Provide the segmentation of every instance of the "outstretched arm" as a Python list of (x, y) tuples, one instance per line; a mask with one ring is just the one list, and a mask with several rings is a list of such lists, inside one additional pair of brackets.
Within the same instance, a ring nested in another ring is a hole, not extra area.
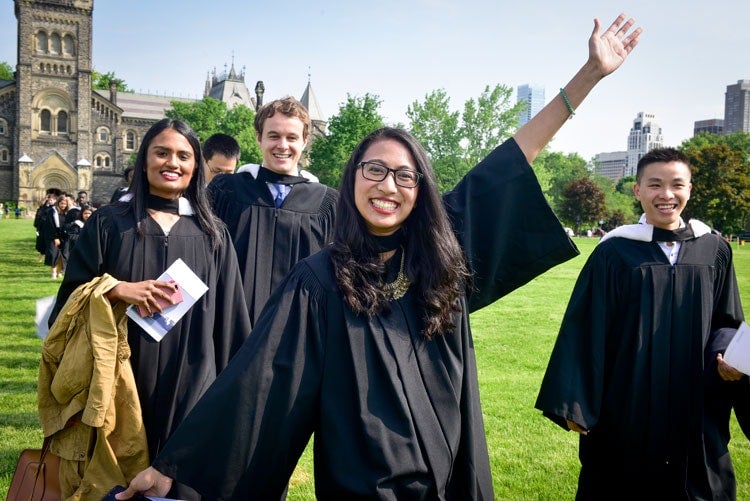
[[(600, 34), (600, 21), (594, 18), (594, 28), (589, 40), (589, 56), (586, 62), (564, 88), (571, 106), (576, 109), (599, 81), (619, 67), (638, 43), (642, 28), (637, 28), (628, 34), (634, 23), (633, 18), (626, 20), (625, 14), (620, 14), (607, 30)], [(535, 159), (569, 117), (570, 113), (562, 96), (559, 92), (547, 105), (515, 134), (514, 138), (530, 163)]]

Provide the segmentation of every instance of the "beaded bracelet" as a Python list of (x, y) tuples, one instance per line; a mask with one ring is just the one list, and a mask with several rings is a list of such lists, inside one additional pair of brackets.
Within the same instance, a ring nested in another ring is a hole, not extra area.
[(560, 93), (563, 100), (570, 114), (569, 118), (567, 119), (572, 119), (572, 118), (575, 114), (575, 110), (571, 104), (569, 99), (564, 89), (565, 88), (560, 88)]

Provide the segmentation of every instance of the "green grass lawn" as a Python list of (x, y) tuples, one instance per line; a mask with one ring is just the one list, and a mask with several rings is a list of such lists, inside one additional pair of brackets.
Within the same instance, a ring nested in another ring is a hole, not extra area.
[[(506, 500), (564, 500), (574, 498), (578, 467), (576, 434), (563, 431), (544, 418), (533, 406), (567, 301), (578, 273), (598, 239), (577, 238), (581, 256), (559, 266), (494, 304), (472, 315), (482, 400), (496, 498)], [(34, 247), (34, 232), (31, 220), (0, 220), (0, 337), (3, 341), (0, 345), (0, 496), (5, 497), (18, 454), (23, 448), (40, 446), (42, 439), (36, 408), (36, 381), (41, 342), (35, 335), (34, 317), (35, 299), (56, 293), (59, 282), (51, 281), (49, 270), (38, 262)], [(730, 446), (738, 479), (738, 500), (750, 501), (750, 445), (733, 420), (732, 428), (734, 439)], [(288, 498), (293, 501), (314, 499), (312, 456), (308, 446), (291, 481)], [(740, 246), (733, 244), (737, 273), (744, 305), (750, 304), (750, 245)]]

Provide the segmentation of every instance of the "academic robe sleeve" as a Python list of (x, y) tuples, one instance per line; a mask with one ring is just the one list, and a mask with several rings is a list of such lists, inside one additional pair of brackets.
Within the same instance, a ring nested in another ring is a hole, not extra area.
[[(153, 462), (155, 468), (178, 481), (189, 485), (207, 497), (222, 499), (280, 499), (297, 462), (313, 432), (322, 374), (326, 301), (302, 266), (297, 267), (277, 289), (246, 342), (173, 435)], [(216, 426), (216, 416), (221, 416), (221, 426)]]
[(715, 428), (720, 429), (725, 440), (725, 445), (730, 441), (729, 428), (730, 414), (733, 407), (740, 427), (746, 437), (750, 440), (750, 379), (748, 375), (744, 375), (739, 381), (726, 381), (722, 379), (718, 372), (716, 357), (719, 353), (723, 354), (736, 333), (736, 329), (729, 327), (724, 327), (712, 331), (705, 352), (704, 370), (706, 374), (706, 418), (713, 419)]
[(228, 364), (233, 355), (238, 352), (252, 328), (246, 304), (243, 285), (237, 260), (236, 253), (227, 230), (222, 228), (222, 245), (217, 265), (217, 276), (213, 333), (217, 371), (223, 370)]
[(715, 287), (714, 300), (716, 305), (711, 320), (711, 327), (714, 331), (723, 327), (738, 328), (740, 323), (745, 319), (733, 264), (733, 258), (731, 246), (722, 239), (713, 235), (709, 237), (719, 239), (715, 260), (715, 268), (717, 272), (717, 283)]
[(725, 242), (720, 242), (717, 250), (715, 267), (718, 284), (715, 290), (716, 308), (712, 316), (712, 330), (704, 352), (704, 370), (706, 374), (706, 406), (705, 415), (710, 425), (715, 426), (726, 440), (725, 447), (729, 440), (729, 428), (730, 412), (733, 408), (739, 424), (746, 437), (750, 440), (750, 380), (746, 374), (737, 382), (724, 381), (718, 373), (716, 355), (724, 352), (744, 317), (735, 271), (734, 271), (731, 246)]
[(543, 411), (544, 415), (567, 430), (566, 418), (586, 429), (591, 429), (598, 421), (603, 395), (605, 365), (606, 337), (611, 320), (606, 312), (617, 311), (616, 288), (616, 276), (607, 266), (605, 257), (598, 252), (601, 248), (597, 246), (580, 273), (573, 290), (548, 365), (535, 406)]
[(468, 173), (444, 198), (445, 206), (457, 237), (464, 250), (473, 273), (473, 290), (469, 297), (471, 311), (476, 311), (518, 288), (549, 269), (577, 255), (578, 250), (545, 199), (535, 175), (514, 139), (510, 139), (498, 147)]

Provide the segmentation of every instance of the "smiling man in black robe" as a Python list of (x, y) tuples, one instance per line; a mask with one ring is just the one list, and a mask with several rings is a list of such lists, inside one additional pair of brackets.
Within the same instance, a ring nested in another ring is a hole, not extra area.
[[(734, 473), (728, 450), (730, 409), (745, 409), (750, 393), (747, 377), (727, 365), (721, 357), (729, 328), (730, 335), (744, 319), (729, 244), (696, 219), (685, 224), (680, 216), (691, 194), (691, 172), (688, 158), (676, 149), (653, 149), (639, 161), (634, 191), (645, 212), (639, 224), (622, 226), (607, 234), (594, 250), (576, 282), (535, 406), (561, 427), (580, 432), (580, 472), (577, 499), (735, 499)], [(747, 414), (736, 412), (742, 423), (747, 423)]]
[(255, 116), (256, 137), (263, 153), (263, 165), (245, 165), (232, 175), (217, 175), (208, 188), (216, 213), (228, 226), (238, 256), (249, 313), (254, 324), (273, 290), (297, 262), (323, 248), (331, 239), (338, 191), (317, 182), (314, 176), (299, 170), (298, 163), (309, 138), (311, 127), (309, 114), (303, 105), (294, 98), (288, 97), (267, 103)]

